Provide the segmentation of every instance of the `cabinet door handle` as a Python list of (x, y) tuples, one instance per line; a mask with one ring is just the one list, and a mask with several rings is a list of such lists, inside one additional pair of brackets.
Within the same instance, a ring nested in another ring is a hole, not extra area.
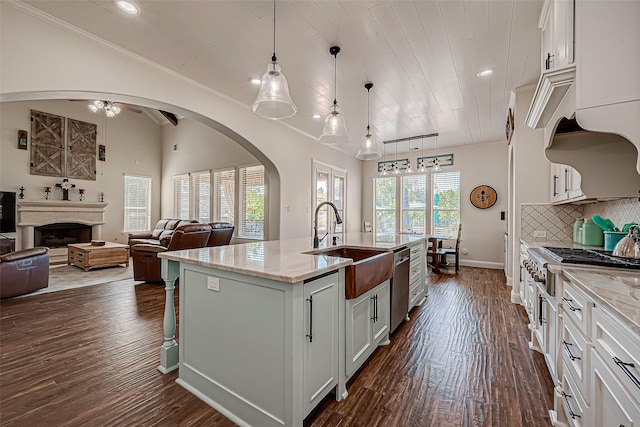
[(539, 296), (539, 325), (542, 326), (544, 322), (543, 313), (544, 298), (543, 296)]
[(309, 338), (309, 342), (312, 342), (313, 338), (313, 295), (309, 295), (311, 296), (306, 300), (309, 302), (309, 334), (305, 335)]
[(632, 368), (636, 366), (632, 363), (628, 363), (622, 362), (619, 358), (614, 356), (613, 358), (614, 362), (618, 365), (637, 387), (640, 389), (640, 380), (634, 376), (634, 375), (627, 367), (627, 366), (632, 367)]
[(565, 193), (568, 192), (568, 185), (567, 187), (568, 181), (568, 177), (569, 169), (567, 168), (566, 167), (564, 171), (565, 173), (565, 182), (564, 180), (565, 188)]
[(581, 360), (581, 358), (573, 355), (569, 347), (573, 345), (572, 343), (569, 343), (564, 340), (562, 340), (562, 343), (564, 347), (566, 352), (571, 360), (573, 361), (577, 360)]
[(553, 195), (554, 197), (558, 195), (559, 194), (557, 191), (557, 182), (558, 176), (554, 174), (553, 177)]
[(372, 295), (370, 298), (373, 305), (373, 312), (371, 318), (371, 319), (375, 324), (376, 318), (376, 301), (375, 299), (376, 295)]
[(563, 300), (567, 305), (570, 310), (574, 312), (577, 311), (581, 311), (581, 308), (575, 307), (570, 303), (574, 301), (572, 299), (568, 299), (565, 297), (563, 297)]
[(569, 417), (570, 415), (572, 419), (581, 418), (581, 416), (577, 414), (573, 411), (571, 407), (568, 399), (572, 397), (571, 395), (567, 395), (563, 390), (562, 393), (561, 393), (565, 403), (569, 411)]

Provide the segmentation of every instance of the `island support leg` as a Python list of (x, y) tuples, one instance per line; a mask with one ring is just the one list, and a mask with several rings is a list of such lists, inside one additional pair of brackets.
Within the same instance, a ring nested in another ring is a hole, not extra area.
[(161, 275), (165, 283), (165, 307), (163, 324), (164, 336), (164, 342), (160, 350), (160, 364), (157, 369), (164, 374), (168, 373), (178, 368), (179, 362), (178, 344), (175, 340), (176, 322), (174, 299), (175, 282), (179, 276), (179, 262), (162, 259), (161, 270)]

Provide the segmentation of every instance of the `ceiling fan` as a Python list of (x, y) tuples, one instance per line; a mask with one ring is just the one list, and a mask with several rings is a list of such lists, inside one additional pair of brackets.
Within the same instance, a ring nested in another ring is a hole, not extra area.
[[(144, 112), (140, 109), (128, 104), (103, 100), (73, 99), (69, 101), (80, 102), (87, 102), (89, 109), (94, 112), (104, 110), (107, 117), (113, 117), (121, 112), (121, 110), (125, 110), (139, 114)], [(175, 114), (161, 110), (157, 110), (174, 126), (178, 126), (178, 118)]]

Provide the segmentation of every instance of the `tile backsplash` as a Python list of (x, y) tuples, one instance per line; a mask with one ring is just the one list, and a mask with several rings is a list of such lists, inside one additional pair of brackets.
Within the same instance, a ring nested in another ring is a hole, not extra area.
[[(530, 240), (538, 238), (544, 240), (572, 240), (573, 236), (573, 224), (577, 218), (585, 218), (583, 205), (564, 205), (538, 204), (521, 204), (521, 238)], [(540, 231), (545, 232), (546, 236), (544, 238), (536, 236)]]
[(640, 203), (637, 198), (630, 198), (626, 199), (604, 202), (600, 202), (588, 205), (584, 205), (584, 215), (586, 218), (590, 218), (594, 215), (600, 215), (601, 217), (610, 219), (617, 227), (621, 228), (626, 223), (635, 222), (640, 224)]

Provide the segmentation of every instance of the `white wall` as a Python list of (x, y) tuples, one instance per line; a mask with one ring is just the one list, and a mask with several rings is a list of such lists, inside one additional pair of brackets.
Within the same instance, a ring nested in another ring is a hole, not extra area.
[[(461, 171), (461, 210), (460, 215), (463, 226), (461, 249), (466, 249), (467, 253), (461, 255), (461, 264), (466, 265), (493, 268), (503, 268), (503, 244), (506, 221), (500, 220), (500, 211), (507, 211), (507, 142), (495, 143), (440, 149), (438, 154), (454, 153), (454, 166), (443, 167), (443, 171)], [(377, 161), (368, 161), (363, 170), (363, 190), (362, 194), (363, 214), (363, 221), (373, 221), (373, 179), (378, 176)], [(472, 189), (480, 185), (489, 185), (496, 190), (498, 197), (495, 205), (487, 209), (478, 209), (471, 204), (469, 197)], [(419, 151), (417, 154), (409, 153), (398, 154), (398, 158), (409, 158), (412, 165), (416, 165), (416, 159), (422, 155)], [(395, 160), (395, 155), (386, 155), (387, 160)], [(425, 150), (425, 156), (435, 154), (434, 152)]]
[[(108, 118), (103, 114), (92, 113), (85, 102), (57, 101), (0, 102), (0, 190), (15, 191), (22, 185), (25, 189), (25, 200), (42, 200), (44, 186), (54, 187), (52, 193), (54, 199), (61, 200), (61, 190), (55, 188), (55, 184), (61, 182), (61, 178), (36, 175), (30, 175), (31, 130), (30, 117), (31, 109), (79, 120), (97, 125), (97, 144), (106, 145), (106, 161), (96, 161), (96, 181), (73, 179), (69, 180), (77, 187), (85, 189), (87, 201), (99, 201), (99, 192), (104, 192), (107, 205), (105, 216), (106, 223), (102, 228), (102, 238), (111, 241), (121, 242), (126, 240), (123, 234), (123, 177), (125, 173), (150, 176), (152, 180), (152, 212), (159, 216), (160, 208), (161, 133), (160, 127), (144, 115), (125, 111), (113, 118)], [(29, 134), (28, 150), (17, 149), (17, 138), (18, 130), (27, 130)], [(69, 197), (73, 200), (78, 200), (78, 192), (71, 189)], [(21, 245), (22, 239), (18, 234), (16, 244), (18, 250)], [(152, 218), (153, 222), (159, 218)]]
[(549, 202), (550, 174), (550, 164), (544, 156), (544, 129), (531, 129), (524, 122), (534, 94), (535, 86), (527, 86), (516, 89), (516, 102), (514, 114), (515, 125), (511, 143), (513, 147), (513, 168), (514, 174), (512, 183), (513, 195), (513, 204), (510, 210), (511, 225), (510, 229), (509, 244), (511, 255), (513, 289), (512, 290), (512, 300), (518, 302), (520, 289), (519, 282), (521, 210), (521, 204), (544, 203)]
[[(0, 75), (2, 79), (0, 87), (0, 100), (15, 100), (76, 97), (93, 98), (105, 93), (112, 100), (167, 110), (206, 122), (210, 121), (237, 135), (236, 140), (263, 163), (270, 160), (279, 175), (279, 188), (273, 190), (276, 205), (271, 207), (269, 213), (277, 222), (278, 234), (269, 238), (311, 236), (311, 167), (314, 159), (348, 170), (348, 231), (359, 231), (361, 221), (360, 189), (361, 181), (361, 162), (334, 149), (320, 145), (314, 136), (303, 134), (289, 127), (286, 123), (267, 120), (252, 113), (249, 108), (212, 90), (122, 50), (70, 29), (61, 24), (49, 22), (46, 16), (32, 16), (28, 7), (2, 2), (0, 6)], [(284, 209), (285, 204), (290, 207), (287, 213)]]
[[(162, 204), (161, 209), (162, 217), (174, 217), (174, 205), (173, 180), (174, 175), (207, 170), (213, 170), (250, 164), (259, 164), (258, 160), (239, 145), (225, 136), (207, 126), (190, 119), (181, 119), (177, 128), (171, 125), (163, 127), (162, 138)], [(178, 146), (174, 152), (174, 145)]]

